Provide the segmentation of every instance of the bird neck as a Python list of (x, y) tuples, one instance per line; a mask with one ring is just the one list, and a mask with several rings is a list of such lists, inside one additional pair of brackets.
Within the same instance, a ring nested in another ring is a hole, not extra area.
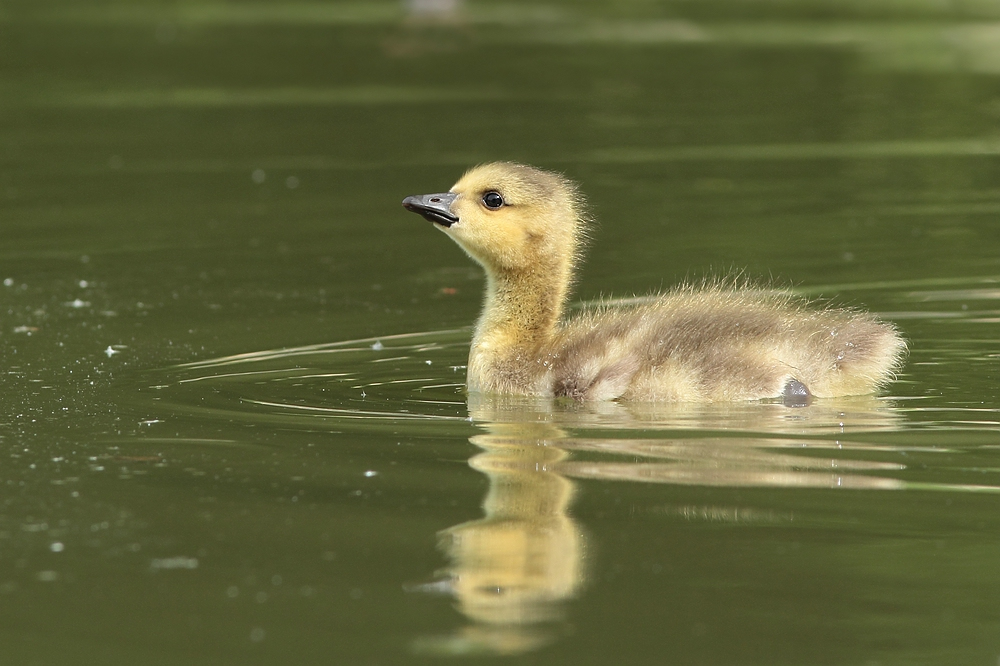
[(487, 271), (487, 286), (483, 311), (477, 323), (473, 343), (473, 352), (482, 351), (494, 356), (525, 355), (535, 352), (550, 339), (559, 323), (568, 291), (572, 268), (568, 263), (564, 266), (540, 265), (528, 270), (515, 271), (503, 270)]

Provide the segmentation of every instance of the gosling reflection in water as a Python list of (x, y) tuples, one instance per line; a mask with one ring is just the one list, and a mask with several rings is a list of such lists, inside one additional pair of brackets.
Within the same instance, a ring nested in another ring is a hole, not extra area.
[[(897, 463), (844, 460), (843, 449), (892, 449), (833, 441), (751, 437), (707, 438), (621, 438), (630, 430), (676, 430), (678, 423), (710, 430), (733, 423), (733, 413), (715, 415), (704, 405), (694, 412), (678, 406), (670, 413), (634, 412), (562, 405), (529, 398), (471, 395), (469, 404), (472, 420), (487, 431), (469, 439), (483, 451), (469, 459), (470, 466), (488, 477), (489, 489), (483, 505), (485, 517), (441, 531), (440, 546), (450, 561), (442, 583), (422, 586), (424, 590), (445, 590), (455, 597), (457, 608), (471, 623), (450, 636), (422, 639), (415, 645), (418, 651), (453, 654), (487, 653), (511, 655), (534, 650), (566, 633), (563, 607), (583, 587), (585, 542), (582, 528), (568, 515), (576, 478), (696, 485), (802, 487), (903, 488), (902, 481), (870, 475), (872, 471), (897, 471), (903, 468)], [(861, 422), (868, 429), (892, 428), (899, 416), (882, 401), (850, 402), (850, 410), (832, 405), (793, 409), (779, 405), (749, 405), (738, 420), (742, 430), (780, 434), (805, 427), (817, 432)], [(608, 427), (608, 438), (570, 436), (568, 428)], [(627, 456), (630, 461), (569, 459), (575, 451), (581, 457)], [(824, 455), (823, 449), (837, 449), (836, 456)], [(795, 456), (782, 450), (794, 447)]]
[(417, 647), (435, 652), (516, 654), (536, 649), (561, 635), (562, 603), (574, 595), (582, 581), (583, 534), (567, 512), (575, 489), (571, 481), (555, 471), (568, 454), (553, 444), (566, 434), (550, 424), (531, 421), (508, 423), (483, 423), (488, 433), (472, 437), (470, 441), (484, 450), (470, 459), (470, 466), (488, 476), (489, 488), (484, 504), (485, 518), (460, 524), (441, 532), (440, 545), (452, 564), (443, 572), (447, 575), (449, 592), (455, 596), (458, 609), (473, 623), (451, 637), (422, 640)]

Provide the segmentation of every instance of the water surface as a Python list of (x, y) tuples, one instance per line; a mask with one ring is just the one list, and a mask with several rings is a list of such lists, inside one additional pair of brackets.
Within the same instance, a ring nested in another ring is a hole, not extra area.
[[(1000, 485), (1000, 332), (1000, 134), (1000, 14), (991, 3), (796, 2), (460, 4), (442, 16), (420, 3), (72, 3), (0, 1), (0, 351), (5, 379), (0, 420), (0, 663), (53, 664), (418, 663), (499, 655), (516, 663), (859, 664), (996, 663), (1000, 650), (998, 502)], [(870, 308), (897, 324), (911, 346), (906, 366), (884, 394), (809, 405), (585, 405), (467, 396), (462, 389), (468, 341), (483, 285), (480, 273), (445, 237), (398, 206), (403, 196), (448, 188), (468, 165), (509, 158), (563, 171), (581, 182), (598, 222), (574, 300), (647, 294), (685, 280), (740, 271), (825, 302)]]

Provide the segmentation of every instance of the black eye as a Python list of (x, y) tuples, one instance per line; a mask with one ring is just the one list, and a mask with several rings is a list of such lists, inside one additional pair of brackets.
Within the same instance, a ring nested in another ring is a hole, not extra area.
[(482, 201), (486, 207), (492, 210), (496, 210), (500, 208), (504, 205), (504, 201), (502, 197), (498, 192), (490, 191), (483, 195)]

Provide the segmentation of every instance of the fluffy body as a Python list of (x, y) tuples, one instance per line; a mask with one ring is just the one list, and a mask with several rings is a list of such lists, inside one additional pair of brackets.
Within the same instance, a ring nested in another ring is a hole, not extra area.
[(645, 401), (723, 401), (782, 397), (791, 379), (803, 383), (816, 398), (871, 393), (890, 378), (904, 347), (893, 331), (871, 315), (842, 309), (812, 310), (790, 296), (752, 289), (714, 286), (700, 289), (682, 288), (635, 306), (603, 306), (558, 324), (547, 341), (537, 347), (495, 339), (486, 347), (474, 348), (470, 359), (469, 388), (482, 391), (569, 397), (585, 400), (623, 399)]
[[(578, 400), (694, 401), (729, 401), (786, 397), (791, 386), (819, 398), (873, 393), (891, 379), (905, 352), (905, 344), (893, 327), (866, 313), (845, 309), (816, 309), (790, 295), (738, 284), (713, 283), (699, 288), (685, 286), (635, 305), (605, 305), (567, 319), (562, 316), (587, 225), (582, 200), (575, 185), (562, 176), (523, 165), (502, 162), (479, 166), (466, 173), (447, 195), (449, 213), (456, 220), (449, 225), (436, 224), (486, 270), (487, 284), (483, 310), (476, 326), (469, 357), (467, 384), (470, 391), (572, 398)], [(501, 194), (504, 204), (497, 210), (483, 204), (488, 192)]]

